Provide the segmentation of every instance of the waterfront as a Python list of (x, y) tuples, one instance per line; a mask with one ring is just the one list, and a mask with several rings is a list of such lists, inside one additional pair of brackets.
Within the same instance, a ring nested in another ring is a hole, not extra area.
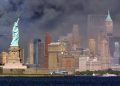
[(115, 77), (106, 77), (90, 76), (59, 76), (49, 77), (45, 76), (47, 77), (0, 77), (0, 85), (3, 86), (120, 86), (120, 78), (119, 76)]

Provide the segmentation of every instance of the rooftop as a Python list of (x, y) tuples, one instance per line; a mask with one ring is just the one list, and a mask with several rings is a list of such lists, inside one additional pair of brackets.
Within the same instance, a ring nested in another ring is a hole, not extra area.
[(107, 17), (105, 21), (112, 21), (112, 18), (111, 18), (109, 10), (108, 9), (108, 13)]

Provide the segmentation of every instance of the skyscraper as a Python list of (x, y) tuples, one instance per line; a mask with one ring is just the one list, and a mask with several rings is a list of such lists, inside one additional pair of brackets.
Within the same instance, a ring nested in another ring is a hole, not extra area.
[[(110, 37), (110, 43), (109, 41), (111, 55), (112, 56), (111, 63), (112, 61), (112, 66), (120, 65), (120, 63), (119, 60), (120, 62), (120, 57), (117, 57), (119, 56), (120, 52), (119, 50), (120, 50), (120, 37)], [(116, 47), (115, 49), (115, 45), (118, 45)], [(119, 51), (119, 54), (117, 52)], [(119, 44), (119, 48), (118, 47)], [(118, 62), (119, 64), (117, 64)], [(117, 44), (116, 43), (117, 41)], [(115, 53), (116, 53), (116, 54), (115, 55)], [(116, 55), (117, 53), (117, 56)]]
[(34, 42), (34, 64), (39, 65), (40, 65), (39, 60), (40, 62), (40, 50), (41, 40), (39, 39), (35, 39)]
[(111, 58), (112, 60), (111, 56), (112, 58), (110, 51), (110, 37), (112, 37), (113, 31), (113, 22), (111, 17), (110, 14), (110, 13), (108, 9), (108, 14), (105, 21), (105, 30), (106, 36), (105, 37), (108, 43), (107, 48), (108, 46), (108, 58), (109, 66), (111, 63)]
[(115, 48), (112, 60), (112, 64), (115, 65), (119, 65), (120, 63), (120, 47), (119, 42), (115, 42), (114, 44)]
[(110, 60), (109, 51), (108, 40), (107, 42), (106, 38), (104, 38), (101, 43), (101, 50), (100, 57), (101, 61), (102, 69), (108, 69), (110, 64)]
[(35, 64), (42, 68), (43, 68), (44, 62), (44, 48), (45, 50), (44, 46), (45, 44), (40, 42), (42, 41), (39, 39), (34, 39), (34, 41), (31, 40), (28, 47), (28, 57), (27, 61), (28, 59), (28, 64), (34, 65)]
[(80, 40), (79, 27), (78, 25), (73, 25), (73, 29), (72, 33), (73, 39), (72, 40), (73, 44), (73, 48), (75, 51), (77, 47), (78, 49), (80, 46)]
[[(100, 57), (103, 69), (108, 69), (110, 67), (111, 61), (110, 45), (109, 44), (110, 40), (109, 42), (110, 38), (111, 36), (112, 38), (113, 27), (113, 23), (109, 12), (108, 10), (108, 14), (104, 22), (104, 26), (105, 26), (104, 30), (98, 31), (100, 32), (100, 33), (99, 37), (100, 36), (98, 40), (98, 45), (100, 46), (98, 46), (100, 49)], [(101, 32), (102, 31), (102, 34)], [(98, 50), (99, 52), (99, 49)]]
[(101, 31), (97, 33), (99, 34), (98, 35), (97, 38), (98, 36), (97, 41), (97, 46), (96, 44), (97, 48), (97, 51), (98, 59), (100, 59), (100, 55), (102, 51), (101, 52), (101, 47), (102, 41), (105, 37), (105, 32)]
[(96, 53), (96, 44), (95, 39), (89, 39), (89, 48), (92, 55), (94, 57)]
[(41, 43), (40, 46), (40, 52), (39, 50), (40, 54), (40, 58), (39, 60), (40, 66), (40, 68), (44, 68), (45, 56), (45, 43)]
[(101, 59), (100, 58), (101, 49), (100, 51), (101, 46), (101, 42), (104, 36), (105, 28), (105, 20), (106, 16), (104, 15), (88, 15), (87, 22), (87, 28), (88, 26), (87, 31), (87, 35), (88, 39), (92, 38), (96, 40), (97, 40), (96, 43), (97, 49), (96, 47), (97, 51), (96, 54), (97, 54), (99, 58), (97, 59)]
[(52, 39), (49, 33), (47, 32), (46, 31), (45, 38), (45, 68), (48, 68), (48, 44), (50, 44), (52, 40)]
[(120, 37), (110, 37), (109, 43), (111, 56), (114, 56), (115, 46), (115, 42), (118, 42), (120, 45)]
[(28, 47), (28, 63), (30, 64), (34, 64), (34, 45), (32, 40), (31, 40)]
[(108, 9), (108, 14), (106, 19), (105, 22), (106, 32), (107, 36), (112, 36), (113, 30), (113, 22), (111, 17), (110, 14), (109, 10)]
[(67, 36), (67, 41), (68, 41), (71, 46), (73, 42), (73, 34), (72, 33), (68, 33)]

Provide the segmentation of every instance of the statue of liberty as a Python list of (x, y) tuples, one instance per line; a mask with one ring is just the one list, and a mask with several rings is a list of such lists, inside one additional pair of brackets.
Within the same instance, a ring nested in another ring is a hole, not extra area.
[(19, 30), (18, 26), (19, 18), (18, 19), (14, 24), (12, 31), (12, 41), (10, 46), (18, 46), (19, 38)]

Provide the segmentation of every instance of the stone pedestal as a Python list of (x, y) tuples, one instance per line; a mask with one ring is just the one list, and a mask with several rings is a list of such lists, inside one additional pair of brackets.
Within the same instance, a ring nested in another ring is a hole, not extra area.
[(5, 65), (4, 67), (3, 65), (3, 69), (26, 69), (27, 67), (22, 65), (21, 61), (20, 63), (21, 56), (20, 52), (20, 48), (16, 46), (10, 46), (8, 55), (7, 62)]

